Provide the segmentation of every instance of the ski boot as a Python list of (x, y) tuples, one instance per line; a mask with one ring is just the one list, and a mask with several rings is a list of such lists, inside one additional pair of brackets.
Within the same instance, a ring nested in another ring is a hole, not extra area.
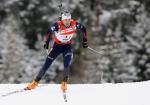
[(64, 92), (66, 92), (67, 88), (67, 82), (63, 81), (62, 80), (61, 86), (61, 90)]
[(64, 92), (66, 92), (67, 88), (67, 83), (68, 77), (65, 77), (61, 83), (61, 90)]
[(30, 90), (34, 89), (38, 86), (38, 82), (36, 82), (35, 80), (33, 81), (27, 85), (28, 86), (24, 89), (26, 90)]

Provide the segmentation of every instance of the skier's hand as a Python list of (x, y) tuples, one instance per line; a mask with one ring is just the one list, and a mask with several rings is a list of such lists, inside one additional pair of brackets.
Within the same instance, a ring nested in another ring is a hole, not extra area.
[(43, 45), (44, 49), (48, 49), (49, 45), (50, 44), (46, 43)]
[(88, 46), (87, 41), (82, 43), (83, 47), (83, 48), (87, 48)]

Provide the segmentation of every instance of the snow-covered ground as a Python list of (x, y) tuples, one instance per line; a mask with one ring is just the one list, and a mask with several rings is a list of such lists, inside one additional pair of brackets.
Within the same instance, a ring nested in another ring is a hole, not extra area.
[(150, 105), (150, 99), (149, 101), (150, 93), (150, 81), (146, 81), (148, 82), (130, 83), (123, 83), (113, 84), (109, 83), (99, 84), (71, 84), (68, 86), (68, 90), (67, 95), (68, 102), (65, 102), (62, 95), (59, 84), (51, 84), (45, 85), (41, 87), (36, 88), (38, 89), (23, 92), (3, 97), (2, 95), (6, 94), (6, 93), (10, 92), (24, 88), (27, 84), (0, 84), (0, 105)]

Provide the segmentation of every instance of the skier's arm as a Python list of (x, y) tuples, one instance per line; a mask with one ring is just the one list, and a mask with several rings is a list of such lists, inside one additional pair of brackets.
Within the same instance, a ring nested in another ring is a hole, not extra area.
[(45, 41), (44, 48), (47, 49), (48, 49), (49, 43), (51, 36), (54, 31), (58, 31), (58, 26), (56, 21), (50, 28), (49, 26), (45, 36)]
[(88, 47), (87, 40), (87, 32), (85, 27), (81, 24), (77, 22), (76, 25), (77, 29), (81, 30), (83, 35), (83, 47), (86, 48)]

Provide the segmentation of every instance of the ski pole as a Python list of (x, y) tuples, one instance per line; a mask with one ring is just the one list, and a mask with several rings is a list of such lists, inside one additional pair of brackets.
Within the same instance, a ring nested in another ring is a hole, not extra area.
[(46, 50), (46, 53), (49, 54), (49, 52), (50, 51)]
[(50, 51), (51, 53), (52, 48), (46, 50), (47, 55), (49, 55)]
[(92, 48), (88, 46), (87, 48), (95, 53), (100, 54), (100, 55), (105, 54), (103, 52), (97, 51)]
[[(101, 52), (97, 51), (92, 48), (88, 46), (88, 49), (95, 53), (100, 54), (101, 55), (105, 53), (103, 52)], [(103, 71), (101, 71), (100, 78), (100, 82), (103, 83), (104, 82), (103, 79)]]

